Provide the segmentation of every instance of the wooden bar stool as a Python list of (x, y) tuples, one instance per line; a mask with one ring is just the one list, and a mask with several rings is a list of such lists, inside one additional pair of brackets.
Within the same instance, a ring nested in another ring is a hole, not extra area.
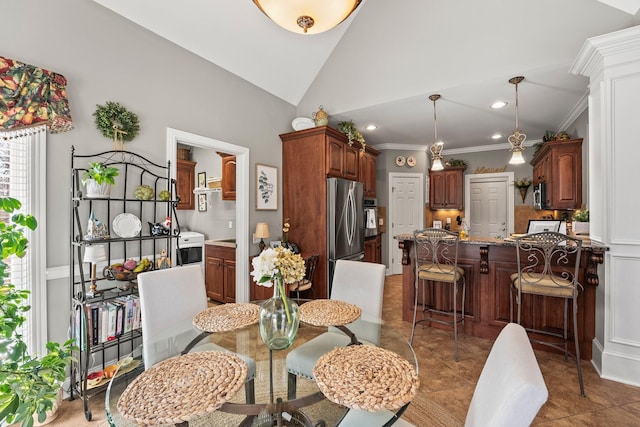
[[(416, 324), (423, 322), (436, 322), (451, 325), (454, 331), (455, 360), (458, 361), (458, 323), (461, 323), (463, 335), (464, 333), (464, 311), (466, 284), (464, 271), (457, 263), (458, 256), (459, 234), (439, 228), (428, 228), (414, 231), (415, 259), (415, 293), (413, 322), (410, 342), (412, 346)], [(436, 282), (451, 286), (453, 311), (435, 308), (434, 299), (434, 282)], [(417, 320), (418, 298), (422, 284), (422, 319)], [(462, 282), (462, 296), (460, 310), (458, 310), (457, 302), (458, 286)], [(452, 320), (448, 321), (433, 317), (434, 312), (436, 314), (452, 316)], [(429, 306), (425, 302), (425, 294), (429, 294)]]
[[(577, 317), (578, 305), (577, 301), (579, 294), (583, 289), (582, 285), (578, 282), (578, 272), (582, 247), (582, 240), (555, 232), (541, 232), (526, 235), (516, 238), (518, 272), (511, 275), (512, 286), (510, 288), (510, 320), (513, 321), (513, 292), (517, 291), (516, 297), (517, 311), (517, 323), (522, 325), (522, 295), (531, 295), (531, 311), (536, 301), (535, 296), (554, 298), (562, 298), (564, 302), (563, 328), (561, 332), (550, 328), (540, 329), (534, 324), (523, 325), (528, 332), (560, 338), (563, 342), (531, 339), (531, 341), (558, 349), (564, 353), (566, 362), (568, 355), (576, 360), (581, 396), (585, 397), (579, 349), (579, 345)], [(576, 351), (572, 354), (568, 349), (568, 329), (567, 314), (569, 301), (572, 303), (573, 317), (573, 335)]]
[(306, 271), (305, 276), (302, 280), (289, 284), (289, 292), (296, 292), (296, 299), (299, 300), (300, 298), (300, 292), (306, 290), (311, 289), (312, 297), (315, 298), (313, 287), (313, 280), (316, 267), (318, 262), (319, 256), (320, 255), (316, 254), (306, 258), (305, 261)]

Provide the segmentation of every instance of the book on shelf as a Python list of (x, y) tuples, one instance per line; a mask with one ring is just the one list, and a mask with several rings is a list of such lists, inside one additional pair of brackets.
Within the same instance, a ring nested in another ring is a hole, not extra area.
[(141, 327), (139, 296), (133, 295), (127, 295), (105, 302), (97, 302), (85, 305), (84, 309), (79, 305), (74, 314), (74, 332), (76, 340), (76, 344), (82, 351), (86, 350), (86, 341), (91, 345), (96, 345), (116, 339), (122, 335), (128, 333)]

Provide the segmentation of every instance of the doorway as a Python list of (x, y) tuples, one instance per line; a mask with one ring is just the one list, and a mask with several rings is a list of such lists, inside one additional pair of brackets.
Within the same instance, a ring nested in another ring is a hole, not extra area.
[(235, 216), (236, 232), (236, 302), (248, 302), (250, 297), (249, 290), (249, 268), (248, 263), (249, 255), (248, 251), (249, 233), (249, 149), (222, 141), (175, 129), (167, 128), (166, 156), (171, 166), (171, 176), (176, 177), (176, 156), (178, 144), (224, 152), (236, 156), (236, 211)]
[(423, 228), (424, 218), (424, 179), (423, 174), (417, 173), (389, 173), (389, 189), (390, 201), (389, 218), (388, 222), (390, 231), (388, 235), (389, 274), (402, 274), (402, 252), (398, 246), (398, 241), (392, 237), (401, 234), (412, 234), (417, 229)]
[(509, 171), (502, 173), (474, 174), (465, 174), (465, 218), (470, 229), (469, 235), (473, 237), (481, 237), (504, 238), (509, 236), (514, 231), (514, 193), (513, 189), (514, 173)]

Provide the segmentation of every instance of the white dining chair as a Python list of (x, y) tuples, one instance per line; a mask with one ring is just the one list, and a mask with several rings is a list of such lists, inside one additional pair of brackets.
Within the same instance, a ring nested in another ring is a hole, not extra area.
[(519, 427), (529, 426), (542, 406), (548, 400), (548, 391), (525, 329), (516, 323), (508, 323), (499, 334), (491, 350), (478, 380), (468, 411), (465, 424), (466, 427)]
[[(360, 319), (346, 326), (357, 338), (363, 345), (378, 345), (380, 340), (380, 324), (382, 316), (382, 306), (384, 289), (385, 265), (355, 261), (338, 260), (336, 264), (331, 291), (331, 299), (349, 302), (359, 307), (362, 311)], [(286, 357), (286, 365), (288, 373), (288, 399), (295, 399), (297, 375), (314, 380), (313, 371), (314, 366), (319, 357), (337, 347), (348, 345), (352, 341), (345, 333), (331, 326), (328, 331), (291, 350)]]
[[(159, 270), (142, 273), (138, 275), (138, 285), (141, 307), (143, 342), (143, 361), (146, 369), (163, 360), (180, 354), (185, 348), (199, 333), (192, 324), (194, 316), (208, 307), (203, 273), (200, 265), (194, 264), (186, 266)], [(245, 384), (245, 392), (247, 403), (255, 403), (254, 381), (256, 369), (255, 361), (248, 357), (238, 354), (248, 365), (247, 380)], [(230, 351), (224, 348), (212, 343), (202, 343), (190, 351)]]

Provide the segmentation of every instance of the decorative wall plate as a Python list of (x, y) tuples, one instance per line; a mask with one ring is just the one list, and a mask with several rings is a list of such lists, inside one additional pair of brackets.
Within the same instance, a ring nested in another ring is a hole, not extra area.
[(407, 157), (407, 165), (410, 167), (414, 167), (416, 164), (416, 158), (414, 156), (411, 156)]
[(130, 213), (122, 213), (115, 217), (112, 224), (112, 228), (115, 234), (122, 238), (129, 238), (137, 236), (141, 230), (141, 222), (139, 218), (134, 215)]
[(296, 117), (292, 122), (292, 128), (297, 131), (307, 129), (314, 127), (315, 127), (315, 123), (313, 119), (306, 117)]
[(404, 166), (406, 161), (405, 157), (400, 155), (401, 156), (397, 156), (395, 160), (397, 166)]

